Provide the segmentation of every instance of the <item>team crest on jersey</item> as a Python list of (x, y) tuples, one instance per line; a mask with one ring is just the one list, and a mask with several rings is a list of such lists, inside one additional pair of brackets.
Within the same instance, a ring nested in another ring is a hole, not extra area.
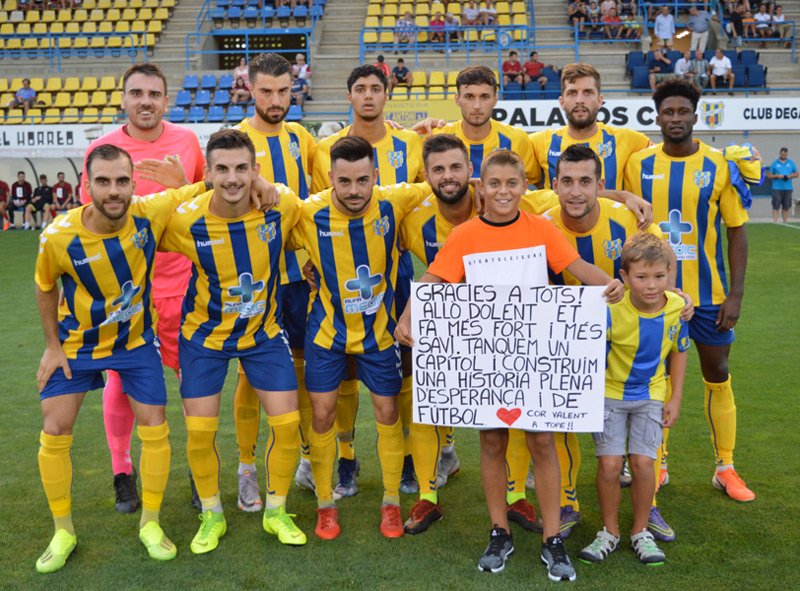
[(289, 144), (289, 151), (292, 158), (296, 160), (300, 159), (301, 155), (300, 148), (297, 142), (291, 141)]
[(131, 240), (136, 248), (141, 249), (147, 244), (148, 238), (148, 229), (144, 228), (132, 236), (131, 235)]
[(400, 168), (404, 162), (404, 153), (401, 151), (391, 151), (387, 153), (388, 161), (390, 165), (396, 169)]
[(388, 233), (390, 229), (390, 224), (388, 216), (384, 216), (378, 220), (373, 221), (372, 224), (373, 229), (376, 235), (380, 237), (384, 237)]
[(261, 224), (257, 226), (257, 231), (259, 239), (267, 243), (271, 242), (272, 240), (276, 238), (277, 234), (276, 226), (275, 222), (271, 222), (267, 224)]
[(714, 129), (722, 125), (724, 118), (724, 102), (718, 102), (712, 103), (710, 102), (701, 102), (700, 107), (701, 121), (711, 129)]
[(692, 175), (693, 181), (695, 185), (702, 189), (706, 187), (710, 184), (711, 178), (711, 171), (703, 171), (695, 170)]
[(603, 246), (605, 254), (608, 258), (612, 260), (616, 260), (620, 258), (622, 249), (622, 240), (618, 238), (613, 240), (607, 240), (603, 241)]
[(596, 152), (601, 159), (605, 159), (609, 157), (613, 154), (614, 149), (613, 145), (613, 141), (609, 140), (608, 142), (604, 143), (598, 143), (595, 148), (596, 148)]
[(669, 340), (674, 341), (679, 329), (679, 325), (674, 325), (669, 328), (668, 335)]

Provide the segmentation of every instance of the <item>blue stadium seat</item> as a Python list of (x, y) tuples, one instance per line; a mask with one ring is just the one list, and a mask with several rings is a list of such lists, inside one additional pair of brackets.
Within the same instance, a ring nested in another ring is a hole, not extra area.
[(705, 50), (703, 56), (705, 60), (710, 62), (710, 60), (715, 54), (715, 50)]
[(635, 67), (645, 66), (645, 56), (643, 52), (639, 51), (629, 51), (627, 58), (627, 66), (626, 73), (630, 75)]
[(223, 107), (219, 106), (210, 106), (208, 113), (208, 122), (219, 123), (223, 121), (225, 117), (225, 113)]
[(226, 89), (219, 89), (214, 92), (213, 105), (227, 105), (230, 101), (229, 91)]
[(524, 100), (540, 100), (543, 98), (543, 94), (541, 88), (537, 82), (533, 81), (527, 85), (524, 91)]
[(323, 10), (322, 6), (315, 3), (314, 6), (311, 7), (310, 12), (311, 16), (314, 17), (321, 18), (323, 15)]
[(181, 123), (185, 121), (186, 113), (184, 107), (180, 106), (173, 106), (170, 112), (169, 117), (169, 121), (177, 123)]
[(547, 78), (549, 82), (559, 82), (559, 77), (558, 72), (548, 67), (542, 69), (541, 74)]
[(244, 8), (246, 5), (246, 0), (232, 0), (230, 5), (231, 7)]
[(230, 7), (227, 12), (227, 18), (230, 20), (237, 20), (241, 18), (243, 13), (242, 9), (238, 7)]
[(666, 58), (670, 60), (673, 64), (682, 57), (682, 52), (681, 52), (677, 50), (668, 50), (666, 53)]
[(287, 6), (281, 6), (276, 9), (276, 15), (280, 18), (289, 18), (291, 15), (291, 9)]
[(216, 0), (216, 6), (224, 9), (229, 7), (231, 3), (231, 0)]
[(633, 89), (649, 89), (649, 72), (647, 66), (638, 66), (633, 69), (632, 86)]
[(288, 121), (299, 121), (302, 117), (302, 108), (298, 105), (291, 105), (285, 119)]
[(739, 64), (743, 66), (748, 66), (753, 65), (758, 63), (758, 56), (755, 50), (742, 50), (739, 57)]
[(264, 6), (261, 10), (261, 16), (265, 19), (269, 20), (271, 22), (275, 15), (275, 11), (274, 7), (270, 6)]
[(561, 90), (560, 85), (557, 81), (548, 81), (544, 89), (543, 94), (543, 100), (557, 100), (561, 94)]
[(728, 49), (728, 50), (724, 50), (724, 55), (729, 58), (729, 59), (734, 66), (739, 63), (739, 57), (735, 49)]
[(179, 107), (185, 107), (191, 105), (191, 94), (189, 90), (180, 90), (177, 94), (176, 99), (174, 104)]
[(205, 118), (205, 109), (200, 106), (192, 106), (189, 110), (188, 117), (188, 121), (192, 123), (197, 123), (202, 122)]
[(209, 90), (199, 90), (196, 95), (195, 100), (195, 105), (205, 106), (210, 104), (211, 100), (211, 96)]
[(243, 10), (243, 16), (246, 20), (256, 22), (254, 21), (260, 17), (259, 8), (249, 6)]
[(764, 66), (757, 64), (752, 64), (747, 67), (747, 86), (752, 87), (762, 87), (766, 86), (766, 72)]
[(219, 79), (219, 83), (218, 87), (224, 89), (229, 89), (233, 86), (234, 80), (234, 76), (230, 74), (222, 74)]
[(234, 122), (238, 122), (244, 119), (245, 115), (243, 107), (238, 104), (228, 106), (227, 117), (228, 121)]
[(298, 6), (294, 9), (294, 13), (293, 13), (295, 18), (305, 18), (308, 16), (309, 12), (307, 7), (303, 6)]
[(216, 7), (210, 10), (210, 16), (213, 22), (217, 28), (222, 28), (223, 21), (227, 14), (225, 8)]
[(504, 92), (504, 100), (522, 100), (524, 98), (521, 85), (515, 82), (510, 82), (505, 85)]
[(255, 107), (252, 103), (248, 105), (246, 113), (246, 117), (249, 118), (253, 118), (255, 114)]
[(197, 75), (188, 75), (184, 77), (183, 85), (183, 89), (188, 90), (197, 90), (199, 86), (199, 81)]
[(734, 88), (742, 88), (747, 86), (746, 81), (746, 68), (743, 66), (733, 65), (731, 70), (735, 77), (734, 82)]
[(205, 74), (207, 75), (203, 75), (200, 86), (201, 89), (205, 90), (209, 90), (217, 88), (217, 83), (216, 76), (209, 74)]

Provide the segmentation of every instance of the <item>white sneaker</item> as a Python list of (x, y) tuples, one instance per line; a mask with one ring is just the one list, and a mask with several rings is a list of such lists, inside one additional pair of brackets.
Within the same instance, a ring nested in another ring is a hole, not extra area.
[(442, 452), (437, 473), (437, 481), (436, 483), (437, 489), (446, 485), (448, 478), (456, 473), (460, 470), (460, 462), (454, 449), (449, 453)]
[(260, 495), (260, 489), (257, 482), (257, 476), (254, 471), (246, 470), (242, 473), (238, 474), (239, 488), (238, 505), (240, 509), (246, 512), (260, 512), (263, 507), (263, 504)]
[(315, 491), (315, 485), (311, 469), (310, 460), (302, 458), (295, 474), (295, 483), (300, 487), (313, 491)]

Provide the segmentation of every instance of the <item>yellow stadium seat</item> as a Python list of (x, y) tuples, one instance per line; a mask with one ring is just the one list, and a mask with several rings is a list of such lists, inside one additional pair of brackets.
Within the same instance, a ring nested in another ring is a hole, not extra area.
[(121, 19), (125, 21), (135, 21), (137, 16), (137, 11), (132, 8), (128, 8), (122, 11)]
[(23, 40), (23, 50), (33, 50), (38, 49), (38, 39), (36, 38), (28, 37)]
[(396, 18), (393, 16), (385, 16), (382, 20), (382, 26), (387, 28), (390, 27), (395, 27), (396, 25)]
[(376, 4), (370, 4), (368, 7), (367, 16), (373, 16), (377, 17), (381, 16), (381, 9), (380, 5)]
[(149, 9), (157, 8), (159, 5), (159, 0), (145, 0), (144, 4), (145, 8), (151, 8)]
[(122, 76), (120, 76), (119, 81), (116, 88), (121, 91), (122, 90), (123, 90), (124, 75)]
[(78, 123), (78, 109), (74, 107), (69, 107), (62, 111), (61, 124), (71, 123)]
[(408, 3), (403, 3), (399, 5), (398, 12), (399, 15), (405, 15), (406, 12), (410, 12), (410, 13), (414, 14), (414, 8), (412, 4)]
[(96, 9), (97, 7), (97, 0), (84, 0), (82, 4), (84, 9), (89, 10)]
[(17, 37), (23, 37), (31, 34), (31, 27), (30, 23), (21, 23), (17, 25), (16, 32)]
[[(422, 16), (415, 16), (415, 23), (417, 27), (428, 27), (429, 21), (426, 17)], [(417, 34), (417, 42), (425, 42), (428, 38), (428, 32), (420, 30)]]
[(69, 94), (65, 92), (59, 92), (56, 96), (53, 105), (55, 107), (63, 109), (69, 107), (71, 103)]
[(86, 21), (89, 19), (88, 11), (84, 9), (79, 9), (74, 11), (72, 19), (73, 21), (78, 23)]
[(60, 123), (61, 113), (60, 109), (56, 108), (49, 108), (45, 110), (45, 112), (42, 121), (43, 124), (49, 124), (51, 125)]
[(50, 25), (50, 33), (56, 35), (60, 35), (64, 33), (64, 23), (60, 22), (55, 22)]
[(89, 20), (93, 22), (100, 22), (105, 19), (105, 15), (103, 10), (95, 9), (90, 12), (89, 16)]
[(155, 20), (160, 21), (165, 21), (169, 19), (169, 13), (168, 9), (164, 8), (159, 8), (155, 10), (154, 15)]
[(162, 22), (157, 20), (153, 20), (148, 23), (147, 31), (148, 33), (159, 34), (162, 32)]
[(5, 124), (12, 125), (18, 125), (23, 123), (23, 109), (12, 109), (8, 111), (5, 120)]
[(387, 4), (384, 8), (383, 15), (386, 16), (398, 16), (398, 8), (397, 4)]
[(121, 49), (124, 45), (124, 38), (120, 36), (112, 36), (107, 38), (106, 48), (111, 49)]
[(137, 20), (138, 21), (134, 21), (131, 25), (131, 31), (135, 33), (144, 33), (146, 29), (146, 27), (145, 22)]
[(460, 17), (462, 13), (462, 9), (461, 5), (455, 2), (450, 2), (448, 6), (447, 10), (453, 13), (456, 17)]
[(101, 49), (105, 48), (106, 38), (98, 36), (93, 36), (95, 37), (91, 37), (90, 44), (90, 48), (95, 49)]
[(2, 23), (4, 24), (0, 24), (0, 35), (14, 35), (15, 32), (14, 25), (10, 23)]
[(0, 95), (0, 109), (4, 109), (8, 108), (9, 103), (14, 99), (14, 94), (6, 92)]
[(459, 73), (459, 71), (449, 71), (447, 77), (447, 85), (450, 86), (455, 86), (456, 84), (457, 77)]
[(149, 48), (155, 45), (155, 35), (151, 34), (152, 33), (148, 33), (141, 36), (141, 42), (143, 46)]
[(441, 100), (445, 98), (444, 91), (444, 86), (430, 86), (428, 90), (428, 98), (436, 100)]
[(83, 34), (88, 35), (93, 35), (97, 33), (97, 23), (93, 22), (84, 22), (82, 29)]
[(114, 107), (104, 107), (101, 112), (100, 123), (114, 123), (116, 115), (118, 114), (118, 110)]
[(39, 108), (29, 108), (28, 112), (26, 117), (27, 121), (33, 124), (38, 124), (42, 123), (42, 110)]
[(392, 31), (382, 31), (380, 35), (379, 42), (382, 43), (392, 43), (394, 38)]
[(126, 0), (114, 0), (112, 4), (112, 7), (119, 10), (122, 10), (128, 7), (128, 1)]
[(4, 93), (8, 91), (9, 86), (8, 84), (8, 80), (5, 78), (0, 78), (0, 93)]
[(421, 2), (420, 1), (417, 5), (415, 14), (417, 17), (422, 16), (430, 16), (430, 9), (429, 5)]
[(83, 78), (80, 90), (86, 92), (92, 92), (98, 89), (98, 78), (91, 76)]
[(48, 29), (47, 24), (41, 22), (39, 23), (35, 23), (32, 28), (32, 33), (35, 35), (45, 35), (48, 33)]
[(153, 10), (150, 8), (144, 8), (139, 11), (138, 20), (145, 21), (145, 22), (149, 21), (153, 19)]
[(378, 41), (378, 37), (377, 32), (373, 31), (368, 31), (364, 33), (364, 42), (367, 43), (377, 43)]
[(171, 9), (175, 7), (175, 0), (161, 0), (161, 6), (168, 9)]
[(39, 39), (39, 49), (46, 51), (50, 49), (52, 43), (52, 47), (56, 47), (58, 41), (56, 38), (48, 37), (44, 37)]
[(73, 40), (72, 44), (72, 48), (78, 50), (84, 50), (88, 49), (89, 45), (89, 37), (78, 37)]
[(87, 107), (89, 103), (89, 96), (87, 92), (80, 91), (75, 93), (73, 99), (72, 106), (79, 108)]
[(56, 22), (56, 12), (53, 10), (45, 10), (42, 14), (41, 22), (45, 23)]
[(13, 11), (17, 9), (17, 0), (5, 0), (4, 4), (3, 5), (3, 9), (4, 11), (9, 12)]
[(26, 19), (25, 19), (27, 23), (36, 23), (41, 21), (40, 11), (36, 10), (29, 10), (26, 15)]
[(53, 77), (47, 80), (44, 90), (47, 92), (54, 93), (60, 92), (62, 89), (63, 83), (61, 78)]
[(103, 91), (97, 90), (92, 93), (90, 105), (92, 106), (101, 107), (106, 106), (108, 102), (108, 98), (107, 93)]
[(513, 14), (525, 14), (526, 12), (525, 3), (521, 1), (515, 1), (511, 4), (511, 8), (510, 12)]
[(36, 98), (38, 103), (42, 104), (43, 106), (48, 107), (52, 105), (52, 94), (48, 92), (38, 92)]
[(98, 27), (98, 33), (108, 34), (113, 32), (113, 27), (112, 23), (108, 21), (103, 21), (105, 22), (100, 23)]
[(106, 10), (110, 9), (112, 6), (112, 1), (110, 0), (97, 0), (97, 4), (96, 7), (97, 9)]
[(97, 108), (93, 107), (89, 107), (84, 109), (81, 117), (81, 123), (99, 123), (99, 112)]
[(116, 78), (113, 76), (103, 76), (99, 83), (98, 90), (105, 91), (113, 91), (116, 87)]
[(427, 77), (425, 71), (414, 71), (412, 74), (412, 80), (411, 87), (425, 87), (427, 84)]
[(114, 107), (121, 107), (121, 92), (115, 91), (110, 92), (108, 105)]
[(369, 16), (365, 19), (365, 23), (364, 26), (369, 28), (370, 27), (379, 27), (379, 21), (378, 17), (373, 16)]
[(498, 15), (503, 14), (509, 14), (510, 12), (509, 3), (505, 1), (501, 1), (503, 2), (497, 2), (495, 6), (495, 7), (497, 11)]
[(63, 36), (62, 37), (58, 37), (54, 39), (54, 45), (62, 49), (70, 49), (72, 46), (72, 38)]
[(141, 9), (144, 5), (144, 4), (143, 0), (130, 0), (128, 4), (128, 8), (137, 9), (135, 10)]
[(21, 88), (23, 87), (22, 82), (23, 78), (15, 78), (11, 81), (10, 88), (10, 92), (14, 93)]
[(77, 92), (80, 88), (80, 79), (77, 77), (69, 77), (64, 80), (62, 91), (67, 92)]
[(44, 82), (43, 78), (37, 78), (30, 78), (30, 87), (38, 93), (44, 91)]
[(111, 24), (121, 19), (121, 14), (120, 10), (116, 9), (109, 9), (106, 13), (105, 22)]
[(528, 20), (526, 15), (524, 14), (515, 14), (512, 20), (512, 24), (516, 25), (520, 25), (527, 26), (528, 24)]
[(452, 86), (448, 86), (447, 95), (446, 99), (447, 98), (448, 100), (456, 96), (458, 92), (458, 88), (454, 85)]
[(71, 10), (62, 10), (64, 9), (58, 11), (58, 16), (57, 18), (58, 22), (64, 23), (71, 22), (73, 17)]
[(70, 34), (79, 34), (80, 32), (80, 24), (76, 22), (68, 22), (65, 28), (65, 33)]
[(407, 88), (403, 86), (400, 86), (393, 89), (390, 99), (392, 101), (403, 101), (408, 99), (408, 92)]
[(444, 72), (440, 71), (434, 71), (430, 73), (429, 80), (429, 86), (444, 86), (445, 82)]
[(1, 11), (0, 14), (0, 23), (4, 23), (8, 22), (8, 13), (4, 11)]
[(119, 34), (122, 34), (130, 32), (130, 23), (127, 21), (120, 21), (116, 23), (115, 32)]

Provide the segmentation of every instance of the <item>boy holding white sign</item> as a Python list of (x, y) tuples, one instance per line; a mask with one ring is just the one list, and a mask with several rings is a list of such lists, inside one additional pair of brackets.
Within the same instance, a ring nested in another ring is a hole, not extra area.
[[(497, 150), (484, 160), (478, 187), (484, 192), (486, 213), (454, 228), (426, 274), (419, 281), (425, 283), (461, 282), (467, 274), (469, 283), (494, 284), (508, 282), (510, 276), (496, 277), (497, 265), (470, 265), (469, 271), (465, 270), (465, 259), (475, 254), (525, 250), (538, 255), (529, 257), (525, 269), (516, 264), (515, 281), (531, 285), (530, 276), (543, 276), (546, 284), (547, 266), (556, 274), (567, 270), (586, 285), (607, 285), (604, 295), (609, 301), (620, 301), (625, 293), (622, 283), (609, 277), (599, 269), (583, 260), (552, 223), (541, 218), (519, 211), (519, 202), (526, 190), (525, 167), (519, 156), (507, 150)], [(543, 541), (541, 558), (548, 570), (550, 580), (575, 580), (576, 575), (559, 534), (560, 471), (552, 432), (526, 432), (526, 441), (534, 463), (534, 471), (543, 520)], [(489, 572), (500, 572), (514, 549), (507, 517), (505, 498), (505, 454), (508, 441), (508, 429), (481, 430), (481, 475), (492, 525), (489, 544), (479, 562), (479, 569)], [(413, 345), (410, 312), (408, 308), (399, 321), (395, 336), (403, 344)]]
[[(682, 397), (688, 346), (688, 324), (679, 318), (685, 302), (681, 296), (666, 291), (671, 263), (670, 248), (659, 237), (641, 233), (628, 239), (623, 248), (620, 274), (630, 288), (621, 303), (609, 306), (604, 432), (593, 434), (598, 462), (596, 483), (603, 524), (594, 541), (579, 553), (579, 560), (588, 563), (600, 562), (619, 548), (620, 536), (618, 517), (620, 498), (619, 480), (626, 448), (632, 473), (631, 495), (633, 507), (632, 547), (641, 562), (650, 565), (663, 565), (665, 557), (647, 528), (650, 508), (656, 485), (653, 463), (658, 456), (662, 429), (673, 426), (677, 419)], [(667, 386), (665, 363), (669, 359), (672, 394), (666, 405)]]

